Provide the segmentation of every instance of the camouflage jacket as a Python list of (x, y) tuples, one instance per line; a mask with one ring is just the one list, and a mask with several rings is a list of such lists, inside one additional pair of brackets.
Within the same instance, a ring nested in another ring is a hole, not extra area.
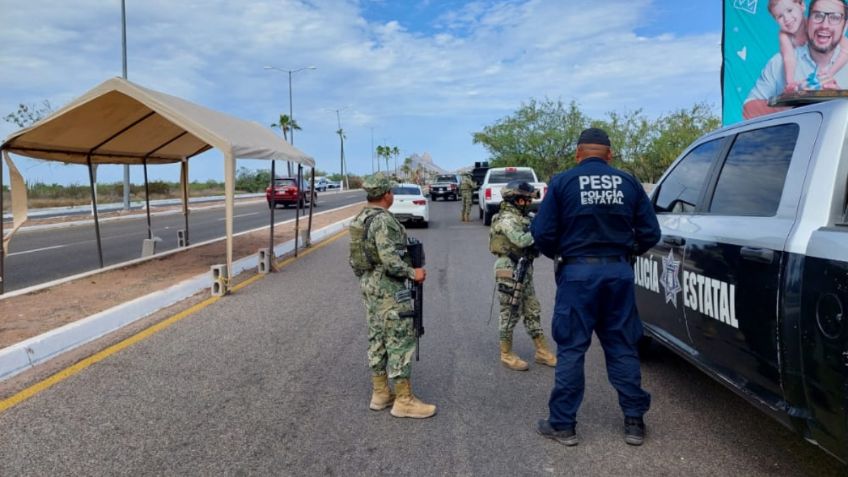
[(526, 216), (517, 208), (513, 205), (507, 202), (502, 202), (500, 212), (493, 218), (489, 234), (490, 242), (490, 250), (494, 255), (503, 256), (511, 253), (519, 255), (523, 254), (525, 249), (533, 245), (534, 241), (529, 229), (530, 225), (530, 218)]
[(474, 181), (466, 176), (463, 176), (462, 181), (460, 185), (460, 191), (463, 192), (473, 192), (474, 189), (476, 185)]
[(410, 264), (410, 259), (407, 252), (407, 237), (405, 229), (390, 212), (376, 215), (369, 228), (369, 240), (373, 239), (377, 252), (377, 264), (375, 270), (383, 272), (383, 274), (400, 281), (408, 279), (414, 279), (414, 270)]

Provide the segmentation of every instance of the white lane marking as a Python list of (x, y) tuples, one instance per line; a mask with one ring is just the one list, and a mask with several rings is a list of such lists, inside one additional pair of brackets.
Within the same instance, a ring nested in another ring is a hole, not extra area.
[(27, 254), (34, 253), (47, 250), (62, 248), (68, 246), (66, 245), (58, 245), (56, 246), (52, 246), (46, 247), (30, 250), (18, 252), (10, 253), (7, 254), (7, 257), (10, 256)]
[[(244, 214), (234, 215), (233, 218), (237, 218), (246, 216), (250, 216), (259, 214), (261, 212), (255, 212), (251, 213), (248, 213)], [(219, 218), (216, 220), (221, 221), (223, 221), (227, 219), (225, 218)]]

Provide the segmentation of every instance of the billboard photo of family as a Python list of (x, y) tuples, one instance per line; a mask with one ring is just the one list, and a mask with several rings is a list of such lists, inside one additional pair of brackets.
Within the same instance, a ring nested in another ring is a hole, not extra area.
[(722, 116), (725, 125), (779, 111), (786, 108), (774, 105), (777, 99), (795, 96), (813, 96), (837, 90), (848, 90), (848, 39), (846, 35), (846, 17), (848, 13), (848, 4), (842, 0), (724, 0)]

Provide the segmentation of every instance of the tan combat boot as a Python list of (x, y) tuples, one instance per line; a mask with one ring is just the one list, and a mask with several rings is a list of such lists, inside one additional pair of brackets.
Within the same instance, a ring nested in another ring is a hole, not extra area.
[(527, 363), (519, 358), (516, 354), (511, 352), (512, 343), (508, 341), (500, 341), (500, 359), (503, 364), (510, 369), (520, 371), (525, 371), (529, 368)]
[(395, 396), (391, 391), (388, 385), (388, 380), (387, 375), (377, 375), (372, 377), (373, 390), (369, 408), (376, 411), (382, 410), (391, 405), (395, 401)]
[(390, 412), (392, 416), (402, 418), (427, 418), (436, 414), (436, 406), (431, 404), (426, 404), (415, 397), (412, 393), (411, 384), (409, 379), (395, 379), (395, 390), (397, 394), (394, 404)]
[(551, 353), (547, 346), (544, 336), (541, 335), (533, 339), (534, 344), (536, 348), (535, 358), (535, 362), (549, 366), (555, 367), (557, 362), (556, 356)]

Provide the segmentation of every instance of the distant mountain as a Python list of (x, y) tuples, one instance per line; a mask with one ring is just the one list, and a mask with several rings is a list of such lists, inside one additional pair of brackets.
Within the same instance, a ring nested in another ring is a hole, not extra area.
[(413, 170), (417, 169), (419, 165), (430, 174), (442, 174), (448, 172), (434, 163), (430, 154), (426, 152), (423, 155), (413, 154), (409, 157), (412, 159), (411, 168)]

